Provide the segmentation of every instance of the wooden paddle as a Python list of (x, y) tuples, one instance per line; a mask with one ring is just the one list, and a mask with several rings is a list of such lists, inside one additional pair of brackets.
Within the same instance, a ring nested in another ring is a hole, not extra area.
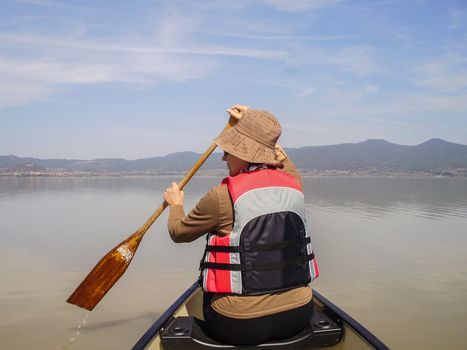
[[(91, 311), (100, 301), (124, 273), (129, 265), (145, 233), (154, 222), (162, 213), (168, 204), (164, 201), (155, 211), (149, 219), (134, 233), (107, 253), (95, 266), (67, 300), (67, 302)], [(211, 145), (177, 186), (182, 190), (183, 188), (216, 148), (216, 144), (212, 143)], [(224, 129), (225, 130), (235, 125), (237, 119), (230, 117), (229, 121)]]

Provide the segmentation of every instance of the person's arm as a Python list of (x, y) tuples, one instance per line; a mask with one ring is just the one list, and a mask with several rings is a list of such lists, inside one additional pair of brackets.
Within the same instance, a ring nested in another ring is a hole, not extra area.
[(170, 236), (174, 242), (189, 242), (193, 241), (207, 233), (217, 230), (218, 226), (218, 212), (219, 208), (218, 199), (216, 191), (212, 189), (204, 196), (200, 200), (187, 216), (184, 211), (183, 204), (184, 200), (183, 191), (180, 191), (177, 185), (174, 183), (168, 188), (164, 194), (164, 198), (170, 206), (170, 210), (168, 222), (168, 228)]

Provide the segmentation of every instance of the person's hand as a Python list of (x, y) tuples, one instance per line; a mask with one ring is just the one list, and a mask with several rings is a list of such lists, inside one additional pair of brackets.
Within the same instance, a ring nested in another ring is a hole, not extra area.
[(232, 117), (237, 118), (235, 119), (240, 120), (243, 115), (247, 112), (248, 108), (248, 106), (236, 104), (228, 109), (227, 110), (228, 114)]
[(163, 195), (163, 196), (165, 200), (168, 204), (169, 206), (178, 205), (183, 205), (184, 201), (184, 192), (179, 189), (178, 185), (174, 182), (173, 182), (171, 186), (167, 188)]

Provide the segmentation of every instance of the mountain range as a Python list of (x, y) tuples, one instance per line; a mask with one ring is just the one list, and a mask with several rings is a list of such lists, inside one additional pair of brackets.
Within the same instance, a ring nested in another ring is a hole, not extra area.
[[(467, 146), (434, 138), (420, 144), (412, 146), (394, 144), (385, 140), (371, 139), (357, 143), (351, 143), (323, 146), (309, 146), (297, 148), (285, 148), (286, 152), (295, 163), (298, 168), (306, 171), (341, 170), (390, 169), (412, 171), (428, 171), (452, 169), (467, 169)], [(190, 152), (178, 152), (159, 157), (131, 160), (116, 158), (87, 160), (65, 159), (42, 159), (27, 157), (19, 157), (12, 155), (0, 156), (0, 170), (9, 171), (20, 169), (24, 171), (25, 165), (39, 169), (45, 169), (55, 171), (106, 172), (177, 172), (189, 170), (200, 157), (200, 153)], [(203, 164), (203, 169), (224, 169), (226, 165), (222, 162), (220, 153), (215, 153)]]

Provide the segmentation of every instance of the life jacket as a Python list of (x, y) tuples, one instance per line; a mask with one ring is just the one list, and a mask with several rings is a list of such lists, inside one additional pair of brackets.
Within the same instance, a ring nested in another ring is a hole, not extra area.
[(206, 292), (248, 295), (257, 295), (286, 290), (307, 285), (319, 275), (318, 267), (312, 250), (310, 234), (306, 231), (304, 196), (298, 181), (291, 175), (277, 169), (264, 169), (240, 174), (233, 177), (227, 177), (221, 183), (227, 185), (232, 201), (234, 210), (234, 222), (232, 231), (227, 236), (221, 236), (211, 233), (207, 235), (207, 243), (203, 258), (200, 263), (200, 284)]

